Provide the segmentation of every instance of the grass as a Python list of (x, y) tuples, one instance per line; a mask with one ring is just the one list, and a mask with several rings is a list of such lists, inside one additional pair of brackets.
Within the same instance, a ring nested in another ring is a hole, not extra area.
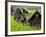
[(20, 31), (29, 31), (36, 30), (40, 30), (41, 29), (40, 26), (30, 26), (25, 24), (24, 26), (21, 22), (16, 22), (16, 20), (14, 20), (14, 16), (11, 16), (11, 32)]

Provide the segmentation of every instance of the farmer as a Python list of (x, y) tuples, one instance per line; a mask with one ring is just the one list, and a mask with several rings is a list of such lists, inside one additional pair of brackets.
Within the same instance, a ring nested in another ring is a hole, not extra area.
[(17, 8), (15, 13), (14, 18), (17, 20), (15, 21), (19, 21), (20, 20), (20, 16), (21, 12), (19, 8)]

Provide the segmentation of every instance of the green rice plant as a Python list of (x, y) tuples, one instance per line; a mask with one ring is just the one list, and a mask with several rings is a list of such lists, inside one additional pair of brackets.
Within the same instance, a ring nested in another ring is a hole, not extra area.
[(28, 31), (39, 30), (41, 29), (40, 26), (32, 26), (24, 24), (24, 25), (20, 22), (16, 22), (16, 20), (14, 20), (14, 16), (11, 16), (11, 30), (12, 32), (19, 31)]

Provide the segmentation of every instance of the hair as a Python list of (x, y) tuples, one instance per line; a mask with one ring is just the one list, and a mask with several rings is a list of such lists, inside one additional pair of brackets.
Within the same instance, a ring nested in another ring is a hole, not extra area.
[(16, 11), (19, 15), (20, 14), (22, 13), (20, 9), (18, 8), (17, 7)]
[(23, 13), (24, 13), (28, 14), (28, 10), (27, 12), (23, 7)]

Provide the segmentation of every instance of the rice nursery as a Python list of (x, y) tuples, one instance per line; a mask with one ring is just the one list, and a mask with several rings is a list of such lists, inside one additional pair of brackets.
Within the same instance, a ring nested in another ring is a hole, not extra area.
[(41, 28), (41, 12), (40, 14), (41, 10), (40, 12), (41, 8), (41, 7), (29, 6), (30, 7), (26, 6), (18, 6), (12, 5), (11, 8), (11, 30), (12, 32), (19, 31), (29, 31), (40, 30)]

